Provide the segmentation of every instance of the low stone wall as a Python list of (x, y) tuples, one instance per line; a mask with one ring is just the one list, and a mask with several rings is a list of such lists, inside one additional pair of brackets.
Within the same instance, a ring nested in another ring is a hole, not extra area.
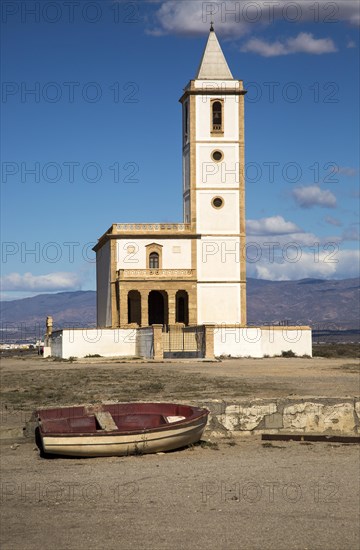
[(360, 435), (360, 398), (329, 398), (307, 397), (305, 398), (294, 398), (243, 400), (234, 402), (210, 401), (199, 403), (199, 406), (203, 406), (209, 409), (211, 414), (206, 432), (215, 435), (225, 434), (244, 435), (267, 433), (325, 434), (332, 435)]

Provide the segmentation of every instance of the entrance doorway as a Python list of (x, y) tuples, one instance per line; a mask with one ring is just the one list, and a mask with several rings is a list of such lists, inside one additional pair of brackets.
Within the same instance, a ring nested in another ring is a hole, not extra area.
[(168, 323), (168, 299), (166, 291), (153, 291), (149, 292), (148, 304), (149, 320), (149, 325), (158, 324), (164, 325)]
[(179, 323), (183, 323), (184, 325), (188, 325), (189, 321), (188, 308), (188, 294), (187, 292), (183, 290), (179, 290), (176, 294), (176, 322)]
[(135, 323), (141, 326), (141, 296), (140, 292), (133, 290), (128, 293), (128, 324)]

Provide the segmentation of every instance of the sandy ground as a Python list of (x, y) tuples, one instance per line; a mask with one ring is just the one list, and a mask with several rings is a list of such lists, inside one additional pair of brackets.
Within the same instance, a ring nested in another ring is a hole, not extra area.
[(358, 550), (360, 544), (359, 531), (360, 500), (359, 487), (360, 456), (358, 445), (275, 443), (255, 441), (239, 441), (234, 445), (222, 440), (217, 449), (200, 447), (159, 455), (95, 459), (41, 459), (32, 443), (25, 443), (14, 449), (7, 444), (3, 446), (1, 467), (2, 477), (1, 550), (59, 549), (126, 550), (130, 548), (153, 550), (238, 550), (297, 549)]
[[(297, 549), (357, 550), (360, 544), (359, 531), (360, 502), (359, 487), (360, 457), (359, 446), (324, 443), (263, 442), (255, 438), (250, 440), (232, 439), (217, 440), (215, 446), (199, 446), (171, 453), (133, 457), (93, 459), (42, 459), (32, 439), (3, 439), (1, 447), (1, 546), (3, 550), (38, 549), (127, 549), (131, 547), (148, 550)], [(56, 362), (35, 357), (3, 358), (1, 367), (2, 429), (21, 427), (34, 407), (114, 400), (162, 400), (187, 401), (304, 395), (338, 397), (360, 395), (358, 361), (352, 359), (303, 359), (227, 360), (220, 363), (191, 362), (187, 363), (132, 363), (106, 362), (102, 359), (78, 363)]]

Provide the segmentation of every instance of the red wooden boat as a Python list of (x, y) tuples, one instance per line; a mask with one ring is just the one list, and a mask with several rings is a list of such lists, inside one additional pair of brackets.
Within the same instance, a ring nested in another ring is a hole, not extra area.
[(209, 411), (205, 409), (180, 404), (162, 403), (119, 403), (119, 404), (87, 406), (65, 407), (39, 410), (35, 412), (42, 448), (45, 454), (92, 457), (105, 456), (121, 456), (133, 454), (141, 454), (172, 450), (192, 444), (199, 441), (206, 425)]

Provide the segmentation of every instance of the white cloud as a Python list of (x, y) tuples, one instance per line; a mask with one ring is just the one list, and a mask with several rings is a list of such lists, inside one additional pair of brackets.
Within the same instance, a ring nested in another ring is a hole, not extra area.
[(155, 35), (170, 34), (186, 35), (191, 34), (206, 34), (209, 30), (211, 18), (215, 23), (215, 29), (221, 36), (228, 36), (236, 39), (262, 26), (270, 25), (278, 22), (320, 22), (344, 22), (356, 25), (360, 24), (359, 5), (357, 1), (349, 0), (343, 0), (339, 2), (328, 2), (328, 0), (319, 0), (314, 3), (307, 0), (298, 0), (294, 2), (270, 2), (266, 0), (258, 0), (254, 2), (249, 2), (234, 0), (207, 2), (203, 0), (167, 0), (162, 2), (158, 2), (159, 6), (154, 15), (154, 22), (149, 29), (150, 33)]
[[(338, 250), (336, 244), (325, 249), (321, 250), (319, 254), (315, 251), (306, 252), (299, 247), (297, 255), (293, 250), (284, 252), (281, 262), (277, 261), (270, 262), (265, 257), (261, 257), (257, 263), (252, 264), (248, 264), (248, 276), (257, 277), (255, 278), (280, 281), (289, 280), (298, 280), (304, 278), (313, 278), (334, 279), (350, 278), (359, 276), (360, 254), (359, 250)], [(288, 255), (289, 259), (285, 256)]]
[(348, 177), (353, 177), (357, 175), (358, 171), (356, 168), (343, 166), (338, 166), (334, 169), (334, 173), (335, 172)]
[(258, 220), (247, 220), (247, 235), (269, 235), (290, 234), (296, 232), (301, 232), (301, 229), (297, 225), (290, 221), (286, 221), (281, 215), (266, 218), (262, 218)]
[(323, 219), (325, 219), (325, 222), (333, 226), (339, 227), (343, 225), (343, 223), (338, 219), (331, 216), (327, 216)]
[(351, 40), (349, 40), (346, 47), (349, 48), (356, 48), (356, 44), (355, 41)]
[(18, 273), (12, 273), (2, 277), (0, 284), (3, 291), (30, 291), (34, 292), (76, 290), (80, 289), (82, 285), (82, 279), (77, 273), (63, 272), (59, 272), (42, 275), (34, 275), (28, 272), (22, 275)]
[(336, 198), (334, 194), (329, 190), (322, 190), (319, 186), (314, 185), (310, 186), (302, 186), (294, 188), (292, 193), (295, 200), (298, 205), (303, 208), (310, 208), (314, 206), (318, 206), (322, 207), (333, 208), (336, 206)]
[(265, 251), (267, 251), (268, 257), (278, 257), (281, 252), (281, 248), (295, 246), (295, 247), (316, 248), (320, 245), (325, 245), (328, 243), (337, 243), (341, 242), (341, 237), (331, 237), (321, 238), (311, 232), (307, 232), (300, 228), (293, 222), (285, 220), (281, 215), (255, 220), (248, 220), (246, 225), (247, 227), (247, 241), (248, 247), (261, 248), (263, 251), (261, 256), (265, 257)]
[(239, 18), (225, 14), (226, 10), (236, 9), (238, 2), (227, 2), (225, 11), (221, 6), (221, 2), (205, 2), (202, 0), (169, 0), (163, 2), (155, 15), (155, 24), (148, 32), (155, 35), (171, 34), (186, 35), (192, 35), (207, 34), (209, 31), (211, 18), (211, 3), (213, 7), (213, 19), (215, 23), (216, 31), (219, 35), (225, 36), (238, 37), (242, 36), (250, 31), (248, 22), (239, 20)]
[(282, 42), (278, 41), (271, 43), (258, 38), (251, 38), (241, 49), (241, 51), (257, 53), (265, 57), (269, 57), (299, 53), (304, 53), (320, 55), (326, 53), (332, 53), (338, 51), (332, 39), (328, 38), (314, 38), (312, 34), (301, 32), (294, 38), (289, 38)]

